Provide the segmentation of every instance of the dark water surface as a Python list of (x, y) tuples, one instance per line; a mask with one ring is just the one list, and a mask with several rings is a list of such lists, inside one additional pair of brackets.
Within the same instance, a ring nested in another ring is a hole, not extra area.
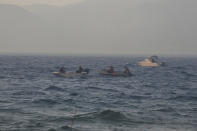
[[(139, 67), (136, 63), (144, 58), (136, 57), (60, 57), (16, 56), (0, 56), (0, 130), (5, 131), (197, 131), (197, 58), (161, 58), (169, 64), (165, 67), (149, 68), (145, 68)], [(85, 78), (63, 78), (52, 75), (51, 72), (56, 71), (63, 65), (69, 70), (76, 70), (78, 65), (86, 66), (91, 69), (90, 75)], [(110, 65), (114, 65), (116, 70), (121, 70), (126, 63), (130, 63), (130, 68), (135, 75), (131, 77), (104, 77), (97, 75), (100, 69), (106, 68)]]

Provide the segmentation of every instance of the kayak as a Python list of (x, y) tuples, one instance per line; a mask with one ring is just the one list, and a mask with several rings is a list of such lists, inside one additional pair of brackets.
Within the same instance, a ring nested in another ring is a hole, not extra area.
[(129, 77), (133, 74), (130, 74), (122, 72), (116, 72), (110, 73), (106, 70), (101, 70), (99, 73), (100, 75), (107, 76), (121, 77)]
[(53, 72), (51, 73), (57, 76), (70, 78), (73, 77), (83, 77), (88, 75), (88, 73), (86, 72), (79, 73), (73, 72), (68, 72), (64, 73), (58, 72)]

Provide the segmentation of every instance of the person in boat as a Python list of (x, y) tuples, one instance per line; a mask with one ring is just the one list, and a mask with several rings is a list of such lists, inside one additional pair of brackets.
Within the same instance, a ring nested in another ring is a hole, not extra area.
[(80, 66), (79, 66), (77, 71), (75, 72), (78, 73), (82, 73), (83, 72), (83, 68)]
[(158, 58), (157, 56), (152, 56), (149, 58), (152, 63), (156, 63)]
[(108, 70), (106, 71), (109, 73), (114, 73), (114, 69), (113, 66), (110, 66)]
[(125, 66), (124, 69), (124, 73), (130, 75), (131, 75), (131, 72), (127, 66)]
[(65, 68), (63, 67), (61, 67), (59, 71), (61, 73), (66, 73)]
[(155, 59), (152, 58), (150, 59), (152, 63), (155, 63), (156, 62)]

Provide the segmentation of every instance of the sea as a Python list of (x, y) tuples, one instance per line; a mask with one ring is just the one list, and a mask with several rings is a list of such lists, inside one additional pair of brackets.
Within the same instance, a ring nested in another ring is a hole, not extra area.
[[(145, 58), (141, 56), (63, 56), (22, 56), (0, 55), (0, 131), (197, 131), (197, 57), (160, 57), (160, 60), (165, 62), (166, 66), (154, 67), (140, 67), (137, 63)], [(85, 68), (89, 68), (90, 72), (88, 76), (82, 77), (75, 77), (67, 78), (54, 76), (52, 73), (58, 71), (60, 67), (64, 66), (67, 71), (76, 71), (79, 65)], [(99, 71), (103, 69), (108, 69), (111, 64), (115, 70), (122, 71), (125, 65), (129, 67), (133, 75), (130, 77), (117, 77), (103, 76), (99, 75)]]

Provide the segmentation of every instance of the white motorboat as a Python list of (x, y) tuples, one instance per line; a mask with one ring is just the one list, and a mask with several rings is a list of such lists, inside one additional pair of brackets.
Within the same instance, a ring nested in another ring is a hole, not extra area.
[(153, 67), (162, 66), (166, 63), (162, 62), (160, 62), (158, 61), (158, 57), (156, 56), (151, 56), (147, 58), (142, 61), (141, 60), (138, 64), (141, 66), (146, 67)]

